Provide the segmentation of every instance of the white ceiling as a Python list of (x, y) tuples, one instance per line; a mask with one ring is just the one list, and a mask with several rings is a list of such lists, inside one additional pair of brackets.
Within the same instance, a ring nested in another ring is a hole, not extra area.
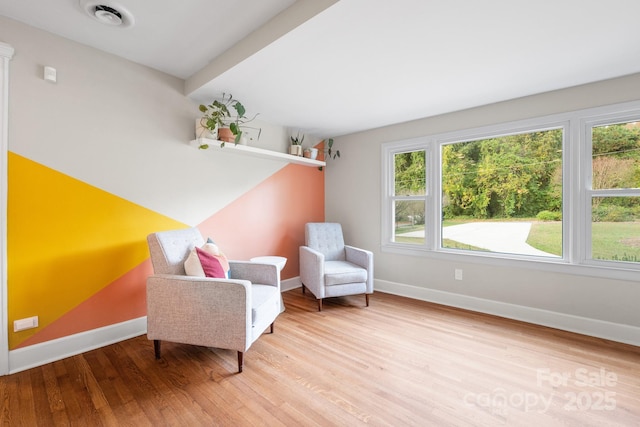
[[(104, 0), (102, 4), (125, 7), (136, 18), (133, 27), (124, 29), (110, 28), (85, 15), (78, 0), (0, 0), (0, 14), (185, 79), (188, 95), (198, 102), (208, 101), (226, 91), (242, 101), (250, 113), (260, 112), (262, 119), (325, 138), (543, 92), (640, 72), (640, 1), (636, 0), (448, 0), (339, 0), (250, 0), (235, 1), (211, 0)], [(307, 13), (289, 13), (297, 8)]]

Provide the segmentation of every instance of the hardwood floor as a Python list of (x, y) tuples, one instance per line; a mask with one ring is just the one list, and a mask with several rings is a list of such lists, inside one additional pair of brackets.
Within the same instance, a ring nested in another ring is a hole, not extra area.
[(0, 378), (1, 424), (13, 426), (160, 426), (165, 425), (350, 426), (357, 425), (390, 426), (640, 426), (640, 347), (636, 347), (376, 292), (367, 309), (363, 295), (325, 300), (322, 312), (318, 312), (315, 300), (296, 289), (283, 294), (287, 310), (277, 319), (274, 335), (265, 334), (246, 352), (244, 373), (237, 374), (236, 352), (163, 342), (163, 360), (155, 361), (153, 343), (143, 336), (30, 370)]

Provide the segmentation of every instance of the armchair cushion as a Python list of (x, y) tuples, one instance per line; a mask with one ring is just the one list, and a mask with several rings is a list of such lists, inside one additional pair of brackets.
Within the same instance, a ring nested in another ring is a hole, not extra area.
[(251, 286), (252, 290), (251, 317), (252, 323), (252, 327), (264, 323), (271, 323), (273, 318), (274, 318), (280, 313), (280, 295), (273, 292), (273, 286), (269, 285), (254, 284)]
[(305, 228), (305, 245), (314, 249), (322, 253), (327, 261), (336, 260), (345, 260), (344, 249), (344, 240), (341, 225), (334, 223), (310, 223)]
[(367, 281), (367, 272), (365, 269), (345, 261), (326, 261), (324, 267), (324, 272), (325, 286), (339, 285), (343, 284), (365, 282)]

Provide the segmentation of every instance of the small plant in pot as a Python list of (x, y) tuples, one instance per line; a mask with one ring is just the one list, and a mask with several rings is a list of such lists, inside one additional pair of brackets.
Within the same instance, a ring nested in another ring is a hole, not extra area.
[(300, 135), (300, 131), (296, 136), (291, 136), (291, 144), (289, 147), (289, 154), (296, 156), (302, 156), (302, 141), (304, 141), (304, 133), (301, 137)]
[(301, 138), (299, 131), (298, 133), (295, 137), (293, 136), (290, 137), (291, 141), (291, 145), (289, 148), (289, 154), (297, 156), (302, 156), (303, 154), (303, 149), (302, 144), (304, 140), (304, 133)]
[[(254, 120), (258, 114), (250, 119), (246, 117), (246, 110), (243, 104), (231, 95), (223, 94), (221, 101), (217, 99), (208, 105), (201, 104), (198, 109), (204, 114), (199, 123), (205, 128), (212, 132), (217, 130), (218, 138), (221, 142), (220, 146), (224, 147), (225, 142), (235, 142), (237, 145), (243, 137), (243, 128), (251, 128), (245, 125)], [(204, 149), (208, 148), (208, 144), (202, 144), (199, 148)], [(262, 130), (258, 128), (258, 139)], [(231, 114), (233, 110), (236, 114)]]
[(303, 152), (305, 158), (308, 158), (314, 160), (317, 158), (318, 153), (318, 149), (314, 147), (307, 147), (309, 148), (305, 148)]

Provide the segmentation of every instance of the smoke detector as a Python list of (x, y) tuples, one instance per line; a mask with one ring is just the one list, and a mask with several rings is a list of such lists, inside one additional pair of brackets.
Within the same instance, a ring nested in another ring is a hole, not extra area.
[(100, 22), (108, 26), (124, 28), (133, 26), (135, 22), (133, 15), (121, 5), (108, 0), (80, 0), (80, 5), (87, 15)]

